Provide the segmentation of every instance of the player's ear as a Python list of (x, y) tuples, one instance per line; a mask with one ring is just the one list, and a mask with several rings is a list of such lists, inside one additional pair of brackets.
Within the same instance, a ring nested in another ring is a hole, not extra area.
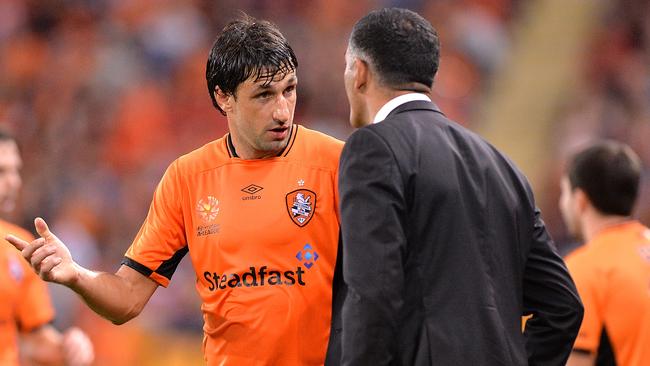
[(233, 110), (232, 109), (232, 102), (234, 98), (233, 95), (224, 93), (221, 89), (217, 86), (214, 91), (214, 95), (218, 105), (224, 112), (228, 113)]
[(590, 205), (591, 207), (591, 202), (588, 197), (586, 193), (581, 189), (580, 188), (576, 188), (574, 193), (575, 205), (579, 213), (583, 213)]

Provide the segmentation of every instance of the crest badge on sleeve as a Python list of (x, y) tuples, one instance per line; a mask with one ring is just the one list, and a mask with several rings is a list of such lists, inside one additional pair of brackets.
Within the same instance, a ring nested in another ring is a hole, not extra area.
[(23, 280), (24, 274), (23, 269), (18, 261), (14, 258), (9, 258), (8, 265), (8, 271), (11, 277), (14, 281), (19, 282)]
[(286, 194), (286, 206), (290, 217), (293, 222), (300, 227), (302, 227), (309, 223), (314, 214), (316, 206), (316, 194), (310, 190), (304, 189), (299, 189)]

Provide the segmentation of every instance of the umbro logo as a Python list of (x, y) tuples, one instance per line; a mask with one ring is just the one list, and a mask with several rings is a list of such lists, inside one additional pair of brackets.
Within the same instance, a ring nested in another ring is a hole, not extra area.
[(254, 194), (262, 190), (264, 188), (254, 184), (251, 184), (240, 190), (243, 192), (250, 194)]
[(261, 195), (256, 194), (263, 190), (263, 187), (253, 184), (251, 184), (241, 189), (241, 191), (248, 194), (248, 196), (244, 196), (240, 199), (245, 200), (253, 200), (262, 199)]

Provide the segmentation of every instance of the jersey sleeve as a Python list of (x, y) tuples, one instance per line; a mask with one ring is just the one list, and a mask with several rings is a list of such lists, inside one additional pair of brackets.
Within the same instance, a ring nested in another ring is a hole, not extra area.
[(178, 161), (174, 161), (166, 171), (154, 194), (148, 214), (143, 224), (126, 254), (122, 264), (130, 267), (150, 278), (161, 286), (167, 287), (173, 274), (181, 260), (188, 251), (182, 208), (182, 191), (181, 176), (178, 170)]
[[(593, 353), (597, 351), (603, 326), (603, 321), (598, 300), (598, 286), (601, 281), (597, 275), (589, 266), (589, 262), (581, 254), (571, 255), (565, 260), (570, 273), (575, 283), (584, 306), (584, 317), (578, 335), (574, 344), (574, 349)], [(605, 286), (604, 281), (599, 286)]]
[(340, 226), (340, 215), (341, 211), (339, 205), (339, 183), (338, 185), (339, 177), (339, 162), (337, 158), (336, 164), (336, 168), (334, 172), (333, 182), (334, 192), (334, 197), (335, 211), (337, 222)]

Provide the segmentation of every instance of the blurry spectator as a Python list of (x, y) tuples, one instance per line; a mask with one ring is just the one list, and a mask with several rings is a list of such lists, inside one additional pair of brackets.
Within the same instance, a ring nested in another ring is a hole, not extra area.
[[(17, 365), (24, 362), (30, 365), (71, 365), (78, 366), (89, 365), (94, 360), (93, 348), (87, 336), (79, 328), (70, 328), (63, 335), (51, 325), (54, 315), (45, 283), (37, 276), (21, 255), (3, 237), (8, 234), (16, 235), (28, 240), (34, 239), (30, 233), (4, 220), (0, 220), (0, 287), (0, 296), (3, 300), (0, 304), (0, 364), (7, 366)], [(22, 181), (20, 175), (22, 164), (17, 144), (11, 137), (0, 130), (0, 213), (3, 217), (13, 211)]]
[(650, 332), (650, 295), (650, 229), (630, 217), (637, 197), (641, 167), (639, 158), (628, 146), (611, 141), (594, 144), (576, 154), (571, 161), (561, 183), (562, 191), (560, 206), (566, 225), (571, 233), (587, 243), (567, 256), (566, 262), (585, 307), (583, 322), (570, 359), (567, 365), (650, 365)]
[[(400, 5), (418, 10), (440, 30), (444, 52), (433, 98), (450, 117), (471, 128), (482, 120), (477, 111), (489, 89), (491, 77), (508, 56), (513, 39), (511, 24), (519, 22), (520, 7), (531, 2), (512, 0), (364, 0), (360, 1), (324, 0), (301, 2), (286, 0), (106, 0), (102, 1), (0, 0), (0, 120), (21, 142), (26, 165), (25, 200), (14, 212), (17, 222), (31, 227), (30, 217), (42, 213), (52, 222), (54, 231), (69, 218), (59, 220), (70, 200), (84, 200), (97, 215), (98, 226), (87, 233), (103, 245), (98, 247), (99, 267), (111, 272), (124, 251), (123, 244), (135, 236), (140, 218), (145, 214), (154, 187), (171, 159), (226, 132), (225, 118), (215, 116), (200, 79), (204, 73), (209, 37), (240, 9), (256, 17), (270, 19), (280, 27), (297, 51), (301, 66), (296, 122), (344, 138), (351, 132), (347, 122), (348, 107), (341, 77), (345, 41), (352, 23), (371, 8)], [(557, 185), (563, 162), (574, 147), (600, 137), (617, 138), (629, 143), (648, 167), (650, 163), (650, 112), (650, 3), (642, 0), (612, 1), (584, 57), (584, 74), (577, 76), (580, 87), (576, 95), (567, 98), (566, 107), (557, 112), (556, 135), (550, 137), (547, 182), (541, 205), (550, 231), (561, 242), (568, 238), (556, 206), (558, 194)], [(168, 296), (152, 299), (151, 312), (171, 321), (165, 327), (171, 331), (193, 329), (195, 337), (201, 337), (200, 318), (183, 321), (183, 314), (196, 313), (197, 299), (178, 304)], [(636, 211), (642, 223), (650, 223), (650, 183), (643, 184)], [(175, 276), (193, 276), (192, 269), (182, 265)], [(147, 156), (147, 169), (137, 169), (143, 156)], [(146, 312), (142, 324), (149, 327)]]

